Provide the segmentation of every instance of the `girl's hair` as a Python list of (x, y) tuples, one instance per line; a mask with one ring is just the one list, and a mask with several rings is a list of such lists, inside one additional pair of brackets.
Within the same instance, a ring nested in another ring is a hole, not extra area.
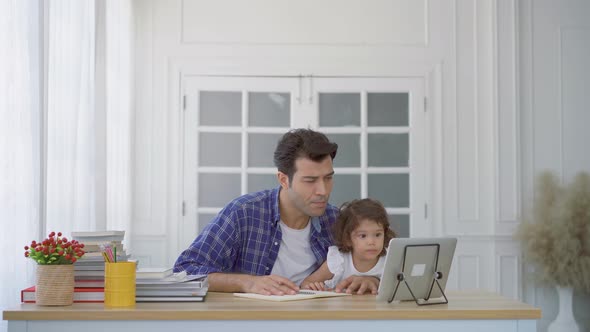
[(333, 227), (333, 231), (336, 245), (339, 249), (339, 251), (344, 253), (352, 251), (351, 240), (351, 234), (359, 225), (362, 220), (368, 219), (374, 221), (383, 227), (384, 233), (384, 245), (383, 250), (379, 256), (385, 255), (390, 240), (396, 236), (395, 232), (391, 229), (385, 208), (379, 201), (370, 198), (351, 200), (340, 207), (340, 213)]

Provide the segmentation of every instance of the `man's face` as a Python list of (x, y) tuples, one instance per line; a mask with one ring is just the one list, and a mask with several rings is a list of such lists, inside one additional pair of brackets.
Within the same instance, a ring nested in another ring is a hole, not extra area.
[(298, 158), (295, 162), (295, 172), (291, 183), (288, 188), (283, 187), (287, 192), (289, 198), (294, 207), (304, 214), (312, 217), (324, 214), (333, 185), (333, 177), (334, 173), (332, 159), (329, 155), (320, 162), (315, 162), (306, 158)]

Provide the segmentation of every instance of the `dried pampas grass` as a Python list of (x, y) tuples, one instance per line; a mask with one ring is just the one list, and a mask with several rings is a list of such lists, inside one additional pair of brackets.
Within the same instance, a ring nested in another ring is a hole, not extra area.
[(538, 176), (538, 189), (535, 198), (531, 221), (521, 223), (516, 233), (516, 238), (520, 240), (525, 260), (534, 264), (542, 281), (583, 291), (590, 292), (590, 175), (584, 172), (579, 173), (568, 186), (561, 186), (557, 177), (552, 172), (544, 172)]

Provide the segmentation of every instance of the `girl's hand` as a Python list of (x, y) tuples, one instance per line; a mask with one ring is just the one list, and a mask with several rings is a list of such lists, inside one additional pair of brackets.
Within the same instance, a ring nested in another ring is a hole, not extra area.
[(380, 280), (378, 278), (370, 276), (351, 276), (341, 281), (335, 288), (335, 292), (340, 293), (344, 291), (349, 294), (360, 294), (370, 293), (376, 296), (378, 289)]
[(308, 289), (316, 291), (321, 291), (325, 290), (325, 286), (324, 282), (303, 282), (301, 288), (304, 289)]

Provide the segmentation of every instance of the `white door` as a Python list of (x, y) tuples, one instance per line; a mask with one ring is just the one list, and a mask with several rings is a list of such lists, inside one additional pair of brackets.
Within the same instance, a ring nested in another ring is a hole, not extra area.
[(429, 234), (425, 219), (426, 192), (424, 187), (426, 174), (424, 162), (425, 140), (424, 81), (418, 78), (234, 77), (215, 77), (189, 76), (184, 79), (183, 88), (185, 101), (184, 120), (183, 218), (179, 229), (179, 249), (185, 248), (221, 208), (233, 198), (246, 193), (278, 186), (272, 157), (278, 139), (291, 128), (309, 127), (324, 132), (340, 146), (334, 163), (336, 180), (330, 202), (338, 206), (347, 200), (364, 197), (373, 197), (383, 202), (392, 220), (392, 226), (400, 236), (417, 236)]

